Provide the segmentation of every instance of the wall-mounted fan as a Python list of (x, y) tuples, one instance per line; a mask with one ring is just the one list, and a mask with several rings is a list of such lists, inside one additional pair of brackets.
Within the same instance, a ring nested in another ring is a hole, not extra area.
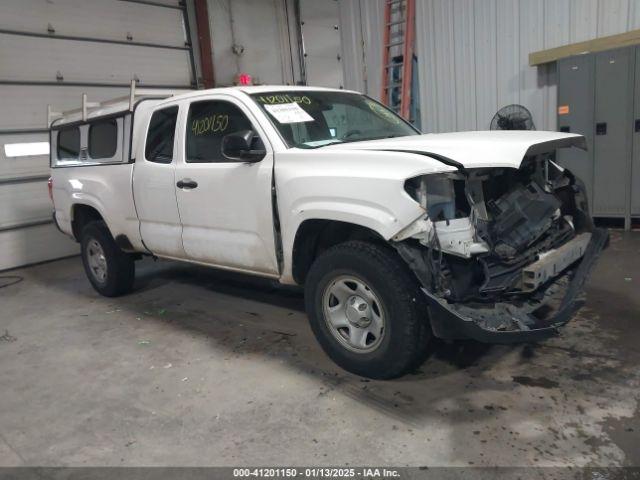
[(492, 119), (490, 127), (491, 130), (535, 130), (535, 126), (533, 122), (531, 113), (527, 108), (521, 105), (513, 104), (504, 107), (499, 110)]

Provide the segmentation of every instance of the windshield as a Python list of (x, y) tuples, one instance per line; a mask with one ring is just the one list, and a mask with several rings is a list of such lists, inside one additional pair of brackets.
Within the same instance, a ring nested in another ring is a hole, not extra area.
[(315, 148), (334, 143), (342, 143), (414, 135), (420, 134), (417, 130), (385, 106), (363, 95), (345, 92), (296, 90), (260, 93), (250, 95), (271, 120), (289, 147)]

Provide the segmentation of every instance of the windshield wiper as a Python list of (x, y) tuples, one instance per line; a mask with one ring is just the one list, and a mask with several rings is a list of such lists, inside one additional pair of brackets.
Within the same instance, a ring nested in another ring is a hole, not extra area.
[(386, 135), (368, 138), (353, 139), (345, 140), (341, 143), (349, 143), (361, 141), (367, 141), (384, 139), (389, 138), (395, 138), (399, 136), (399, 135), (392, 134), (390, 135)]
[(294, 146), (298, 148), (307, 149), (315, 149), (323, 147), (328, 145), (332, 145), (338, 143), (342, 143), (342, 141), (338, 139), (333, 139), (333, 141), (327, 141), (327, 143), (324, 143), (316, 145), (310, 145), (303, 143), (295, 144)]
[(399, 136), (392, 133), (392, 135), (387, 135), (368, 138), (358, 138), (342, 140), (340, 139), (336, 139), (333, 141), (319, 145), (313, 145), (301, 144), (295, 145), (300, 148), (311, 149), (315, 149), (331, 145), (349, 143), (364, 141), (376, 140), (388, 138), (394, 138)]

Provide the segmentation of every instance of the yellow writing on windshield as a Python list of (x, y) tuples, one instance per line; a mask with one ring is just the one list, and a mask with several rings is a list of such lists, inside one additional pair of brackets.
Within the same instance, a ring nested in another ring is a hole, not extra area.
[(400, 124), (401, 120), (395, 115), (390, 111), (381, 105), (376, 102), (368, 100), (366, 102), (368, 106), (375, 114), (384, 119), (392, 123), (396, 124)]
[(192, 120), (191, 125), (191, 130), (193, 134), (197, 136), (212, 133), (220, 133), (225, 131), (229, 124), (229, 118), (227, 114), (213, 114), (206, 117)]
[(273, 105), (277, 104), (296, 103), (306, 105), (311, 105), (312, 101), (308, 96), (293, 96), (286, 94), (281, 95), (266, 95), (257, 97), (257, 101), (262, 104)]

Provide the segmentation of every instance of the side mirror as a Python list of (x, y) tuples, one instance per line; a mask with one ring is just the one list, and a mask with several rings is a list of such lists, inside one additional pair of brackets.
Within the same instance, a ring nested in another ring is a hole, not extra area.
[[(261, 141), (252, 130), (243, 130), (226, 135), (222, 139), (222, 143), (221, 148), (223, 157), (231, 161), (254, 162), (258, 162), (266, 155), (266, 151), (263, 146)], [(254, 144), (259, 143), (259, 145)], [(258, 147), (257, 149), (253, 147)]]

